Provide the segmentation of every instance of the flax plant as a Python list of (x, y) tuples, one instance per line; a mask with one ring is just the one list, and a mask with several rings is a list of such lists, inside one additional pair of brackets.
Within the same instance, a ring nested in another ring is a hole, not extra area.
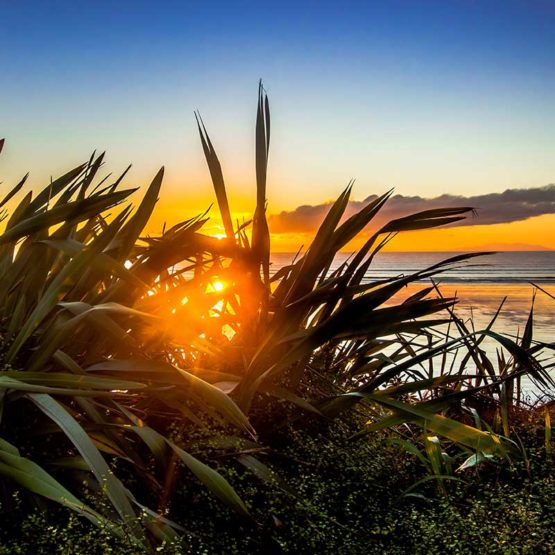
[[(255, 130), (256, 206), (252, 221), (234, 224), (222, 168), (200, 114), (196, 115), (202, 145), (212, 179), (225, 236), (222, 241), (203, 232), (207, 214), (175, 224), (156, 236), (143, 233), (160, 194), (164, 169), (160, 170), (135, 208), (129, 201), (135, 190), (122, 188), (125, 175), (98, 179), (105, 155), (94, 156), (34, 194), (24, 192), (27, 176), (8, 192), (0, 204), (4, 227), (0, 237), (0, 476), (9, 489), (14, 483), (29, 493), (61, 504), (117, 534), (130, 534), (138, 545), (174, 538), (181, 528), (145, 504), (148, 499), (164, 510), (171, 495), (168, 477), (178, 460), (220, 500), (247, 519), (250, 511), (224, 477), (167, 433), (172, 423), (185, 435), (189, 426), (215, 427), (228, 438), (228, 457), (264, 475), (265, 463), (235, 446), (247, 445), (252, 452), (268, 452), (258, 434), (267, 394), (293, 406), (300, 420), (309, 415), (326, 421), (353, 407), (363, 408), (370, 420), (363, 433), (410, 422), (476, 452), (505, 456), (513, 446), (502, 437), (451, 417), (447, 412), (470, 395), (489, 390), (511, 396), (518, 378), (525, 374), (543, 385), (553, 383), (534, 355), (540, 352), (527, 331), (520, 344), (491, 330), (469, 331), (454, 313), (455, 298), (444, 298), (432, 283), (401, 302), (397, 296), (408, 285), (436, 277), (451, 268), (470, 262), (477, 254), (456, 255), (421, 271), (385, 280), (365, 279), (375, 257), (397, 233), (446, 225), (461, 220), (473, 210), (469, 207), (426, 210), (374, 227), (373, 220), (392, 194), (387, 192), (349, 218), (345, 216), (353, 184), (349, 184), (329, 210), (307, 251), (272, 275), (270, 236), (266, 213), (266, 191), (270, 141), (270, 113), (267, 95), (260, 83)], [(462, 348), (476, 365), (470, 374), (467, 363), (435, 374), (424, 366)], [(511, 354), (510, 362), (495, 372), (479, 345), (489, 335)], [(82, 474), (111, 507), (103, 512), (84, 503), (74, 479)], [(366, 239), (362, 248), (336, 270), (331, 270), (335, 255), (362, 234)], [(117, 470), (121, 462), (142, 486), (133, 492)], [(455, 338), (441, 331), (447, 324), (459, 330)], [(271, 419), (273, 427), (281, 425), (281, 418)]]

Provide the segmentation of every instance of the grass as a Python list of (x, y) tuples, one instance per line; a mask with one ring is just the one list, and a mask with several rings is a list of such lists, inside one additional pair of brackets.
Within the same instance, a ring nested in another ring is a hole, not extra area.
[[(455, 223), (473, 210), (469, 207), (429, 210), (394, 220), (369, 234), (365, 245), (337, 270), (330, 270), (335, 254), (367, 229), (392, 192), (387, 193), (346, 219), (351, 184), (333, 204), (308, 249), (274, 275), (270, 275), (270, 237), (265, 214), (270, 135), (269, 101), (260, 85), (256, 121), (256, 157), (257, 203), (252, 222), (234, 225), (222, 169), (204, 123), (197, 113), (198, 128), (227, 237), (220, 241), (203, 233), (206, 215), (175, 224), (156, 237), (143, 234), (162, 188), (163, 168), (157, 173), (138, 206), (132, 208), (128, 200), (133, 190), (123, 188), (124, 176), (98, 178), (105, 155), (95, 156), (49, 184), (36, 195), (22, 193), (26, 177), (0, 202), (5, 227), (0, 237), (0, 417), (0, 499), (5, 511), (17, 514), (22, 524), (36, 518), (35, 508), (57, 504), (60, 516), (68, 509), (98, 528), (98, 541), (108, 549), (147, 551), (178, 542), (195, 550), (218, 549), (205, 538), (226, 527), (229, 542), (257, 551), (261, 530), (273, 537), (271, 550), (319, 550), (323, 545), (354, 546), (373, 536), (362, 501), (343, 506), (347, 481), (336, 476), (354, 471), (367, 496), (375, 490), (377, 468), (362, 461), (377, 459), (383, 471), (392, 463), (391, 448), (420, 466), (423, 476), (406, 469), (375, 498), (395, 513), (397, 497), (427, 503), (446, 502), (460, 475), (494, 463), (508, 468), (520, 461), (530, 473), (532, 456), (515, 427), (522, 404), (520, 381), (524, 375), (545, 391), (553, 387), (551, 345), (533, 340), (533, 307), (522, 337), (513, 338), (494, 332), (495, 317), (484, 330), (475, 330), (456, 315), (456, 299), (444, 298), (435, 280), (450, 268), (471, 263), (477, 254), (457, 255), (413, 274), (369, 283), (364, 278), (376, 255), (397, 233)], [(542, 421), (544, 456), (551, 457), (550, 412)], [(430, 281), (403, 302), (395, 297), (404, 287), (422, 280)], [(72, 542), (83, 524), (72, 517), (63, 531)], [(496, 341), (500, 349), (495, 360), (481, 346), (486, 336)], [(327, 439), (316, 431), (342, 429), (341, 441)], [(395, 531), (376, 511), (377, 529)], [(306, 458), (317, 467), (290, 474)], [(280, 523), (288, 521), (286, 509), (291, 509), (291, 524), (282, 535)], [(388, 447), (374, 438), (389, 437)]]

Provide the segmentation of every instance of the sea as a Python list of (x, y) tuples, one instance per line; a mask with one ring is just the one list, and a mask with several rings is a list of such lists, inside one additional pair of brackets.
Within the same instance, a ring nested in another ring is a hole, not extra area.
[[(503, 307), (492, 329), (514, 339), (522, 336), (533, 302), (533, 339), (548, 343), (555, 343), (555, 299), (548, 294), (555, 296), (555, 251), (508, 251), (477, 257), (435, 277), (444, 297), (457, 297), (455, 312), (476, 330), (485, 329), (503, 301)], [(376, 256), (365, 277), (365, 282), (410, 274), (458, 254), (451, 252), (383, 252)], [(272, 256), (272, 273), (290, 263), (295, 255), (291, 253), (277, 253)], [(393, 301), (398, 302), (431, 282), (423, 280), (404, 289)], [(353, 255), (348, 253), (339, 253), (334, 260), (332, 270), (338, 267)], [(493, 355), (500, 345), (491, 340), (486, 340), (482, 346)]]

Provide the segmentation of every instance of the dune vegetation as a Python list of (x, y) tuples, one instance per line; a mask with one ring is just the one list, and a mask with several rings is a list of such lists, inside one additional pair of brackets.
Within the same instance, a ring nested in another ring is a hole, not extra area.
[[(273, 272), (266, 209), (266, 177), (270, 145), (269, 99), (260, 85), (256, 121), (256, 209), (251, 221), (233, 222), (221, 166), (200, 114), (196, 118), (226, 237), (220, 240), (204, 232), (207, 214), (172, 225), (157, 236), (143, 234), (161, 192), (163, 169), (158, 172), (136, 207), (128, 199), (136, 190), (125, 187), (125, 175), (100, 177), (105, 154), (97, 155), (50, 183), (37, 194), (24, 193), (25, 177), (0, 202), (3, 229), (0, 240), (0, 512), (6, 525), (0, 535), (1, 552), (120, 553), (409, 552), (467, 552), (548, 552), (554, 548), (552, 498), (555, 488), (551, 471), (552, 345), (534, 339), (533, 306), (521, 338), (495, 332), (495, 319), (481, 331), (457, 316), (456, 299), (441, 295), (440, 274), (488, 253), (456, 255), (424, 270), (377, 282), (365, 278), (376, 254), (399, 233), (445, 225), (468, 216), (473, 207), (433, 209), (399, 218), (375, 230), (371, 223), (392, 193), (386, 193), (348, 219), (344, 215), (352, 188), (349, 184), (330, 209), (311, 244), (284, 268)], [(330, 270), (336, 253), (369, 228), (368, 240), (338, 269)], [(521, 388), (523, 377), (545, 394), (545, 403), (530, 407)], [(498, 344), (496, 356), (482, 347), (486, 337)], [(404, 299), (398, 294), (415, 282), (419, 291)]]

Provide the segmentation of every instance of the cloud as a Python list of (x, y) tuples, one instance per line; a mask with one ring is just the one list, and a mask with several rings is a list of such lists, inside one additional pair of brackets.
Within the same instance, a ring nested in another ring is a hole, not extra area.
[[(429, 199), (418, 196), (395, 195), (389, 199), (372, 223), (372, 227), (379, 226), (390, 220), (424, 210), (443, 207), (468, 206), (476, 209), (476, 216), (471, 216), (452, 225), (457, 226), (484, 225), (513, 222), (541, 215), (555, 213), (555, 185), (551, 184), (544, 187), (528, 189), (508, 189), (503, 192), (472, 196), (452, 195), (446, 194)], [(317, 205), (302, 205), (291, 211), (286, 211), (269, 216), (270, 229), (274, 233), (308, 233), (316, 230), (330, 208), (331, 202)], [(362, 201), (350, 201), (346, 211), (346, 217), (350, 216), (378, 197), (372, 194)]]

